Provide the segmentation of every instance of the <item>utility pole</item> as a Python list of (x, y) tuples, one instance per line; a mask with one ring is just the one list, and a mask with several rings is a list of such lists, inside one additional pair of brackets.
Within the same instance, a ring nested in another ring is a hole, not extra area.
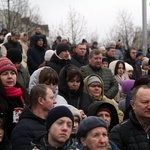
[(143, 43), (142, 41), (143, 45), (143, 55), (146, 56), (147, 48), (147, 3), (146, 5), (147, 0), (142, 0), (142, 24), (143, 30), (142, 35), (142, 39)]
[(11, 23), (10, 10), (10, 0), (7, 0), (7, 8), (8, 20), (8, 27), (7, 28), (9, 32), (11, 28)]

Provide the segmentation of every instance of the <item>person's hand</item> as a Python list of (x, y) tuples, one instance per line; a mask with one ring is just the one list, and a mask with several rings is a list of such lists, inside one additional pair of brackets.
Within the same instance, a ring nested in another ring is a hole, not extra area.
[(31, 150), (41, 150), (39, 149), (38, 149), (35, 145), (34, 148)]
[(80, 111), (81, 117), (83, 119), (85, 119), (87, 116), (82, 109), (78, 110)]

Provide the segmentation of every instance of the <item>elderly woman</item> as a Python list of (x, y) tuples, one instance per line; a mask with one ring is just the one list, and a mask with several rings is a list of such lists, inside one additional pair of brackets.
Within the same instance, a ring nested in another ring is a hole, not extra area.
[(81, 121), (81, 122), (78, 129), (77, 133), (77, 137), (82, 144), (83, 146), (82, 150), (119, 150), (115, 144), (111, 141), (109, 141), (108, 136), (107, 126), (106, 122), (102, 119), (95, 116), (90, 116)]

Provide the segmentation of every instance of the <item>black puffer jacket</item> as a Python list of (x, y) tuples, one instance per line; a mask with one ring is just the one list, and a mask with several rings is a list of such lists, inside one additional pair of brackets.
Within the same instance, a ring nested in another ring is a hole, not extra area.
[(84, 58), (80, 58), (77, 54), (78, 53), (73, 53), (71, 57), (71, 60), (72, 64), (79, 68), (83, 66), (88, 64), (88, 58), (86, 55)]
[[(122, 131), (121, 124), (116, 125), (111, 131), (109, 136), (112, 141), (122, 150), (126, 149), (127, 150), (150, 150), (150, 130), (149, 133), (146, 133), (143, 129), (141, 125), (137, 119), (135, 115), (134, 111), (131, 111), (129, 118), (130, 122), (128, 124), (126, 120), (124, 123), (122, 123), (125, 127), (125, 129), (129, 128), (128, 129), (127, 131), (123, 130)], [(127, 142), (124, 141), (123, 142), (121, 134), (122, 135), (126, 136), (125, 135), (125, 132), (128, 132), (128, 134), (126, 134), (128, 137), (125, 138), (127, 138)], [(126, 145), (122, 143), (127, 143)], [(128, 126), (130, 127), (127, 127)]]
[(11, 142), (12, 140), (12, 149), (15, 150), (32, 150), (33, 146), (31, 145), (31, 141), (38, 139), (39, 139), (45, 134), (46, 134), (45, 120), (41, 118), (40, 118), (32, 113), (32, 112), (29, 108), (25, 108), (25, 109), (22, 113), (20, 117), (19, 123), (16, 125), (12, 133)]
[(67, 60), (61, 59), (54, 53), (51, 58), (49, 63), (46, 65), (52, 68), (59, 74), (61, 69), (66, 65), (71, 64), (71, 63), (70, 59)]

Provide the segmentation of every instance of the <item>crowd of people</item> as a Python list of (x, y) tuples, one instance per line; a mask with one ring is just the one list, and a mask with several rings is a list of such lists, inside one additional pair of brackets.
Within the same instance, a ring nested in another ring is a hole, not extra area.
[(70, 43), (68, 36), (57, 36), (51, 48), (49, 45), (45, 35), (41, 31), (41, 27), (36, 27), (35, 32), (30, 38), (26, 32), (21, 33), (15, 29), (10, 32), (3, 29), (1, 33), (0, 46), (0, 150), (132, 150), (150, 150), (150, 46), (148, 48), (146, 57), (143, 55), (142, 50), (138, 50), (131, 46), (127, 51), (120, 40), (116, 41), (110, 41), (107, 45), (100, 46), (96, 40), (91, 45), (85, 38), (79, 43), (75, 45)]

